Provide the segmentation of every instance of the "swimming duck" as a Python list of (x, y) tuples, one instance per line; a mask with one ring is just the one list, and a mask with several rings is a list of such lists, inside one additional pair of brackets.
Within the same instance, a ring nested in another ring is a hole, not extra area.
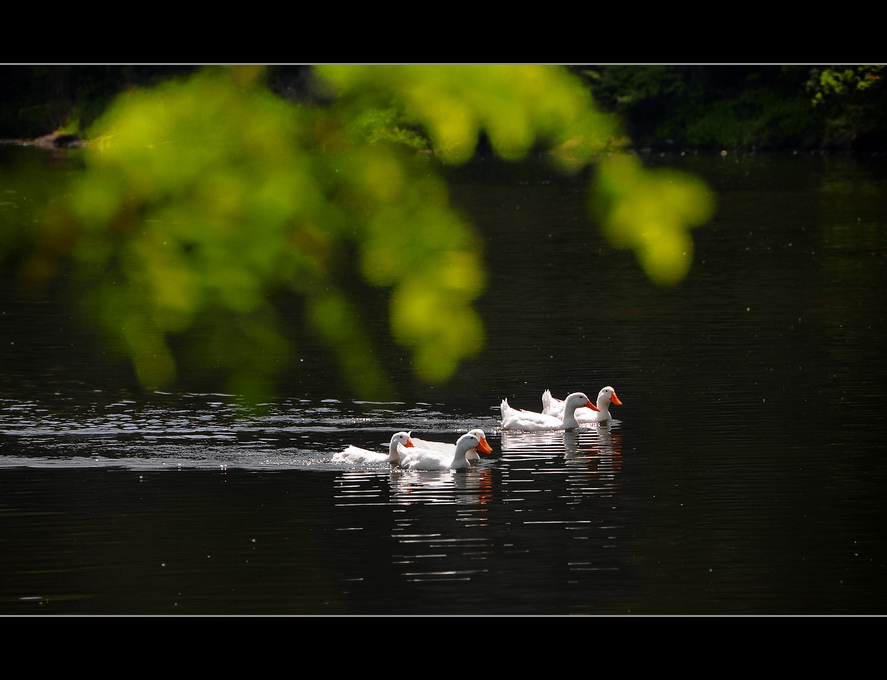
[[(441, 442), (425, 440), (415, 437), (411, 437), (415, 448), (435, 450), (448, 454), (452, 457), (455, 457), (456, 443), (451, 443)], [(467, 451), (465, 457), (469, 464), (474, 465), (478, 463), (480, 459), (476, 448), (472, 448)], [(485, 434), (482, 429), (474, 429), (467, 432), (476, 436), (480, 442), (480, 440), (486, 441)]]
[(510, 407), (506, 399), (503, 400), (500, 406), (502, 417), (501, 429), (506, 430), (529, 430), (533, 431), (571, 429), (579, 426), (575, 413), (576, 409), (586, 407), (597, 411), (597, 408), (584, 393), (577, 392), (569, 395), (566, 399), (560, 415), (538, 413)]
[(487, 442), (485, 437), (479, 437), (472, 433), (466, 433), (457, 440), (453, 453), (446, 452), (435, 449), (415, 447), (408, 452), (404, 450), (400, 451), (403, 458), (401, 465), (405, 468), (417, 470), (445, 470), (452, 469), (459, 470), (468, 468), (470, 465), (466, 458), (467, 452), (472, 449), (478, 449), (484, 453), (492, 453), (492, 449)]
[(390, 440), (388, 453), (375, 452), (350, 445), (344, 450), (335, 454), (331, 460), (335, 463), (388, 463), (395, 466), (400, 466), (402, 458), (401, 447), (405, 450), (415, 446), (411, 438), (411, 433), (402, 431), (394, 434)]
[[(603, 422), (612, 418), (609, 409), (610, 404), (623, 405), (612, 386), (607, 386), (600, 390), (596, 402), (596, 408), (592, 410), (587, 408), (581, 408), (575, 411), (576, 420), (581, 424)], [(542, 396), (543, 409), (542, 413), (547, 415), (558, 416), (563, 412), (565, 402), (552, 397), (550, 391), (546, 390)]]

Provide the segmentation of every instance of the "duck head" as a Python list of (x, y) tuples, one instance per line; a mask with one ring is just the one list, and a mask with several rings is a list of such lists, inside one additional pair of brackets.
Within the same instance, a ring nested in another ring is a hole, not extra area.
[(614, 388), (611, 386), (607, 386), (600, 391), (597, 400), (599, 405), (603, 402), (604, 406), (608, 401), (616, 405), (622, 405), (621, 401), (616, 394)]

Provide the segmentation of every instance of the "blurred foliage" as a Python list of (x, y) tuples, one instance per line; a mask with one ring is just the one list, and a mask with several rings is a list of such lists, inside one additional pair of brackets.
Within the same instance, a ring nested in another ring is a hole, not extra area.
[(662, 285), (675, 284), (684, 278), (692, 264), (693, 242), (688, 229), (705, 223), (713, 214), (715, 207), (714, 194), (700, 181), (680, 172), (664, 169), (653, 171), (643, 168), (636, 156), (616, 155), (602, 161), (599, 166), (600, 176), (592, 195), (592, 204), (610, 242), (617, 246), (633, 249), (650, 280)]
[[(675, 284), (686, 273), (693, 251), (688, 229), (708, 219), (714, 208), (710, 192), (697, 181), (682, 174), (650, 171), (617, 150), (625, 142), (614, 119), (600, 112), (580, 80), (563, 68), (526, 66), (325, 66), (316, 68), (320, 90), (314, 103), (298, 105), (273, 94), (263, 81), (267, 71), (257, 67), (215, 68), (120, 95), (91, 131), (85, 171), (75, 175), (63, 199), (53, 202), (21, 273), (31, 286), (47, 285), (65, 271), (91, 316), (98, 318), (120, 351), (130, 358), (145, 388), (173, 385), (183, 363), (227, 377), (227, 390), (256, 399), (273, 392), (275, 378), (298, 354), (288, 314), (299, 308), (304, 328), (332, 351), (354, 395), (364, 398), (390, 398), (395, 394), (379, 348), (391, 339), (409, 352), (414, 372), (427, 383), (443, 382), (484, 344), (484, 327), (473, 305), (486, 287), (482, 242), (475, 230), (451, 205), (437, 164), (467, 162), (482, 137), (503, 158), (518, 160), (534, 149), (546, 149), (555, 165), (567, 172), (597, 164), (594, 207), (612, 243), (634, 250), (652, 281)], [(380, 335), (374, 313), (359, 302), (367, 285), (387, 299), (387, 334)]]
[(335, 84), (339, 96), (356, 102), (352, 109), (360, 113), (388, 106), (393, 92), (397, 94), (395, 103), (404, 122), (426, 130), (438, 156), (448, 162), (461, 163), (473, 156), (481, 131), (487, 136), (495, 152), (505, 159), (518, 160), (537, 144), (566, 153), (554, 155), (567, 168), (582, 167), (593, 155), (615, 144), (618, 131), (614, 119), (598, 112), (587, 89), (561, 69), (551, 67), (481, 66), (466, 67), (414, 66), (319, 66), (320, 73)]

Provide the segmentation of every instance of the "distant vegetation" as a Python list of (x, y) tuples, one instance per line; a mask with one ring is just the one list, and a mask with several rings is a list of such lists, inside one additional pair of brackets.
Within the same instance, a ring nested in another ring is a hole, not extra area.
[[(883, 65), (834, 66), (772, 65), (691, 65), (609, 66), (575, 65), (569, 68), (582, 77), (601, 109), (620, 116), (635, 147), (797, 150), (802, 149), (887, 150), (887, 120), (883, 115), (886, 94)], [(118, 93), (132, 88), (152, 86), (163, 80), (185, 76), (197, 70), (195, 66), (79, 66), (0, 66), (0, 138), (32, 139), (57, 131), (83, 135)], [(305, 66), (275, 66), (267, 69), (266, 80), (270, 90), (288, 99), (304, 101), (320, 96), (313, 86), (313, 68)]]
[(697, 66), (577, 66), (572, 69), (580, 73), (603, 109), (616, 114), (627, 124), (627, 131), (636, 146), (691, 148), (782, 150), (832, 149), (837, 150), (887, 150), (887, 121), (883, 114), (887, 100), (883, 65), (863, 66)]

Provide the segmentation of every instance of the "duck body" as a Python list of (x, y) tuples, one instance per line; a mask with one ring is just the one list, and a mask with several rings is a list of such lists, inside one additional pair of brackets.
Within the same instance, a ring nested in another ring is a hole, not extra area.
[(596, 409), (596, 407), (584, 393), (578, 392), (568, 395), (559, 415), (540, 413), (510, 407), (506, 398), (500, 405), (502, 420), (501, 429), (506, 430), (519, 430), (534, 431), (572, 429), (580, 426), (575, 414), (577, 409), (583, 408)]
[[(452, 452), (438, 448), (422, 448), (416, 445), (409, 451), (401, 451), (402, 459), (401, 466), (413, 470), (444, 470), (453, 469), (458, 470), (467, 469), (471, 465), (466, 458), (466, 454), (473, 449), (478, 449), (484, 453), (492, 453), (492, 449), (487, 442), (485, 437), (476, 435), (474, 431), (462, 435), (457, 441)], [(426, 442), (426, 444), (440, 444), (436, 443)]]
[[(586, 408), (580, 408), (575, 411), (576, 420), (581, 424), (606, 422), (612, 418), (609, 408), (611, 403), (617, 405), (623, 405), (612, 386), (607, 386), (600, 390), (596, 402), (596, 408), (592, 409)], [(543, 414), (557, 416), (563, 412), (565, 405), (565, 401), (554, 398), (548, 389), (542, 394)]]
[(401, 463), (403, 456), (402, 450), (408, 450), (415, 447), (409, 432), (399, 432), (394, 434), (390, 440), (388, 453), (376, 452), (350, 445), (342, 451), (333, 455), (332, 462), (337, 463), (347, 463), (358, 464), (365, 463), (380, 464), (387, 463), (398, 467)]
[[(455, 457), (456, 447), (455, 443), (440, 442), (420, 439), (421, 438), (411, 437), (415, 447), (421, 449), (435, 450), (448, 455), (453, 458)], [(475, 465), (481, 460), (476, 448), (472, 448), (466, 452), (465, 457), (470, 465)], [(485, 432), (481, 429), (469, 430), (469, 434), (473, 434), (480, 440), (486, 441)]]

